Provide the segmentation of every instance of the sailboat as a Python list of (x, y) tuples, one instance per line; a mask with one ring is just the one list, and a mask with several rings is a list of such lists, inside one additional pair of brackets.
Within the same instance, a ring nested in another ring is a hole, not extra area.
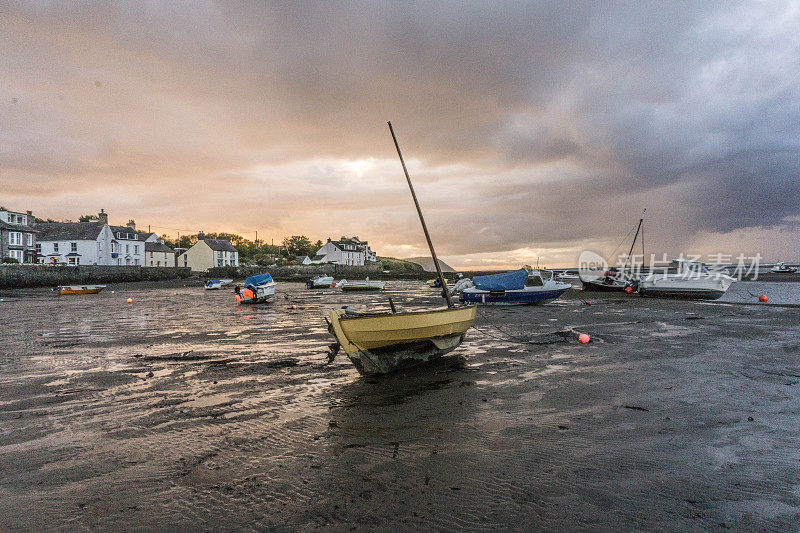
[[(638, 281), (627, 268), (632, 252), (641, 229), (646, 209), (644, 209), (640, 219), (625, 263), (621, 270), (614, 267), (609, 268), (595, 277), (590, 277), (587, 273), (579, 271), (579, 277), (585, 291), (612, 292), (624, 292), (629, 287), (637, 291)], [(643, 255), (644, 253), (644, 243), (642, 238)]]
[[(398, 313), (390, 299), (391, 312), (381, 313), (355, 313), (347, 308), (330, 310), (329, 330), (338, 341), (333, 345), (329, 361), (333, 359), (341, 348), (362, 375), (385, 374), (436, 359), (459, 347), (476, 316), (476, 305), (455, 305), (448, 291), (443, 292), (448, 307), (438, 309)], [(441, 287), (446, 285), (424, 218), (398, 144), (392, 125), (387, 122), (425, 235)]]

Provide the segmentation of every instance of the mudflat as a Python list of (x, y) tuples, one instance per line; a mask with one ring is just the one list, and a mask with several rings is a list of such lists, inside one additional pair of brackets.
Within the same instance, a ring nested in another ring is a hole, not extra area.
[[(463, 346), (437, 364), (383, 379), (363, 379), (343, 355), (325, 365), (329, 335), (322, 317), (328, 308), (346, 304), (388, 309), (388, 295), (404, 310), (439, 304), (435, 291), (419, 282), (390, 282), (387, 293), (351, 294), (334, 290), (306, 291), (301, 284), (280, 283), (275, 300), (263, 306), (236, 306), (232, 292), (154, 283), (111, 285), (101, 294), (68, 297), (37, 289), (0, 292), (0, 491), (1, 526), (12, 530), (385, 529), (487, 530), (516, 529), (688, 530), (727, 528), (742, 530), (796, 530), (800, 517), (800, 314), (794, 307), (689, 302), (573, 293), (541, 307), (483, 307)], [(588, 333), (593, 341), (580, 345), (576, 334)]]

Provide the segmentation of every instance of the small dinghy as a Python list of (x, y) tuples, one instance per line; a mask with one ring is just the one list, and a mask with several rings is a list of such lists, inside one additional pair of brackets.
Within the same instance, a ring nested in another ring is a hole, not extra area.
[(309, 279), (306, 283), (306, 288), (308, 289), (327, 288), (331, 288), (333, 285), (335, 279), (331, 276), (323, 275), (319, 275)]
[(275, 294), (276, 284), (269, 273), (249, 277), (245, 280), (243, 290), (237, 285), (235, 289), (235, 297), (237, 301), (243, 304), (258, 304), (266, 302)]
[(211, 279), (205, 282), (205, 290), (216, 290), (220, 289), (224, 286), (232, 283), (233, 279)]
[(797, 272), (797, 268), (788, 266), (783, 262), (777, 262), (767, 273), (778, 274), (788, 274)]
[(367, 277), (365, 281), (354, 281), (342, 280), (335, 285), (343, 291), (378, 291), (385, 290), (386, 282), (378, 280), (376, 281), (371, 281)]
[(86, 285), (84, 286), (59, 286), (57, 289), (59, 295), (87, 294), (95, 294), (101, 292), (107, 285)]
[(571, 284), (554, 280), (551, 272), (546, 279), (539, 270), (528, 271), (525, 267), (515, 271), (485, 276), (477, 276), (459, 281), (453, 289), (453, 293), (460, 292), (460, 300), (466, 303), (513, 305), (523, 305), (540, 303), (560, 297), (567, 289), (571, 288)]

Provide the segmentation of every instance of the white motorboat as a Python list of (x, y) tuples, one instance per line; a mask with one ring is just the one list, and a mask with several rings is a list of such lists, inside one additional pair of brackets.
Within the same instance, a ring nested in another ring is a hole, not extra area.
[(275, 294), (276, 284), (269, 273), (253, 276), (247, 278), (244, 283), (244, 289), (240, 289), (237, 285), (235, 291), (235, 299), (242, 304), (257, 304), (264, 303)]
[(317, 275), (307, 281), (306, 286), (307, 289), (324, 288), (332, 288), (335, 279), (331, 276), (323, 275)]
[(723, 273), (709, 271), (706, 265), (700, 261), (677, 259), (672, 261), (666, 272), (650, 274), (639, 283), (639, 293), (643, 296), (690, 299), (719, 299), (736, 279)]
[(345, 279), (338, 282), (334, 285), (344, 291), (376, 291), (385, 290), (386, 282), (378, 280), (372, 281), (367, 278), (363, 281), (349, 281)]
[(544, 277), (541, 271), (522, 268), (515, 271), (460, 280), (452, 289), (451, 294), (459, 293), (460, 301), (468, 303), (511, 305), (526, 305), (542, 302), (560, 297), (567, 289), (571, 288), (571, 284), (554, 280), (553, 273), (548, 271), (550, 276)]
[(233, 279), (211, 279), (206, 281), (205, 286), (205, 290), (216, 290), (220, 289), (224, 286), (232, 283)]
[(767, 273), (784, 274), (793, 273), (797, 272), (797, 268), (788, 266), (783, 262), (777, 262)]

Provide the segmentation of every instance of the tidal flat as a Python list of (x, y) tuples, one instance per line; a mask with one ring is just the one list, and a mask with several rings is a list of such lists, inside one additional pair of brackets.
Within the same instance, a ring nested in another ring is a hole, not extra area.
[[(800, 519), (800, 312), (796, 306), (800, 284), (736, 283), (722, 302), (686, 302), (568, 292), (563, 299), (537, 307), (480, 307), (476, 323), (459, 349), (435, 364), (395, 376), (362, 378), (343, 354), (326, 365), (329, 337), (323, 317), (330, 307), (387, 308), (389, 295), (402, 310), (442, 304), (435, 291), (420, 282), (390, 282), (387, 293), (349, 294), (333, 290), (308, 291), (300, 283), (279, 283), (277, 297), (265, 306), (237, 306), (231, 290), (213, 291), (177, 284), (117, 284), (96, 295), (60, 297), (45, 289), (0, 291), (0, 511), (8, 530), (351, 530), (475, 530), (514, 529), (687, 530), (729, 528), (740, 530), (795, 530)], [(750, 305), (754, 294), (773, 290), (769, 305)], [(577, 343), (577, 332), (591, 335), (589, 344)]]

